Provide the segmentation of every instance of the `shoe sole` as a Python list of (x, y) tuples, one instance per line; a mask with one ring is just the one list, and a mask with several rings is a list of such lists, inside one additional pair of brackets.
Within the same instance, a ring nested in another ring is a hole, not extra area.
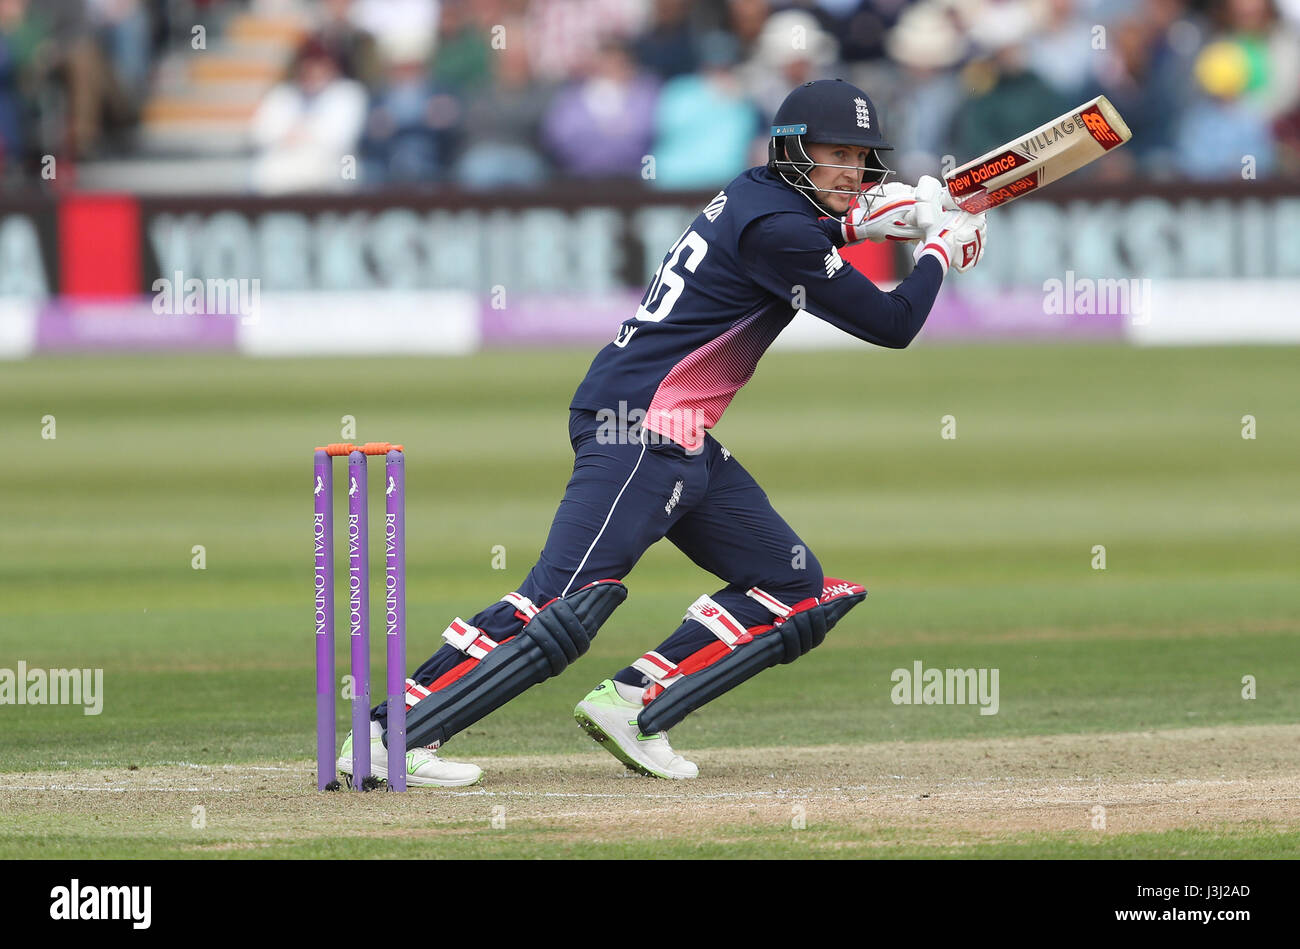
[(648, 777), (670, 780), (687, 779), (656, 771), (637, 761), (623, 748), (615, 737), (606, 732), (597, 720), (591, 716), (579, 704), (574, 711), (575, 719), (588, 735), (629, 769)]
[[(469, 787), (480, 783), (484, 779), (481, 770), (479, 775), (472, 780), (465, 780), (454, 782), (438, 782), (418, 779), (411, 775), (407, 776), (408, 789), (413, 787), (452, 788)], [(387, 786), (387, 770), (372, 766), (372, 773), (370, 777), (376, 782), (374, 787)], [(340, 770), (339, 775), (344, 784), (350, 790), (354, 787), (351, 773)]]

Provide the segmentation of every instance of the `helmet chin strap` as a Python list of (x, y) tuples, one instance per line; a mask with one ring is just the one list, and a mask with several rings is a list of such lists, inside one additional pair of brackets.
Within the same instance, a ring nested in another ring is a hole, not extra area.
[[(842, 217), (845, 212), (838, 212), (831, 208), (814, 197), (816, 191), (821, 191), (826, 189), (816, 189), (811, 195), (808, 188), (792, 182), (786, 179), (788, 184), (792, 187), (808, 200), (814, 207), (820, 213), (835, 217)], [(808, 177), (805, 173), (804, 177)]]

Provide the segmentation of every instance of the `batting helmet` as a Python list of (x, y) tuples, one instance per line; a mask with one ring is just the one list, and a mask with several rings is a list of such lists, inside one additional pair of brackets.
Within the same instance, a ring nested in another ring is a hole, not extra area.
[(877, 153), (894, 148), (882, 137), (878, 113), (865, 92), (839, 78), (807, 82), (791, 91), (775, 113), (771, 132), (768, 167), (790, 185), (805, 194), (820, 210), (836, 214), (816, 200), (816, 191), (858, 195), (858, 191), (816, 187), (808, 174), (816, 167), (857, 169), (859, 167), (814, 162), (805, 148), (806, 143), (858, 145), (870, 150), (863, 178), (863, 188), (882, 183), (893, 172), (880, 161)]

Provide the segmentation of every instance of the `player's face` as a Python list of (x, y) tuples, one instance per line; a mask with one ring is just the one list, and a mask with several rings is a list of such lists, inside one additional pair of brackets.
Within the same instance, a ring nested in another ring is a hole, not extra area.
[[(805, 147), (808, 154), (819, 165), (810, 172), (809, 177), (815, 187), (819, 189), (816, 194), (818, 201), (840, 214), (845, 213), (862, 185), (865, 167), (871, 151), (863, 146), (809, 143)], [(827, 164), (851, 167), (820, 167)], [(837, 191), (846, 191), (852, 193), (837, 193)]]

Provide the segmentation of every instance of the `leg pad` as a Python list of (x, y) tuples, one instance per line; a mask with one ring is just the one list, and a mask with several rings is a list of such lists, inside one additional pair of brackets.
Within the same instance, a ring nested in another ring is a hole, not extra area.
[(441, 743), (522, 693), (526, 689), (560, 673), (589, 649), (592, 637), (627, 596), (627, 587), (615, 580), (601, 580), (588, 585), (562, 599), (558, 598), (545, 605), (530, 619), (519, 634), (498, 644), (471, 671), (419, 701), (407, 711), (406, 727), (408, 747), (420, 747), (436, 742)]
[(866, 598), (867, 591), (859, 585), (834, 580), (828, 581), (822, 597), (799, 604), (789, 616), (772, 626), (751, 628), (752, 639), (740, 643), (709, 665), (676, 679), (645, 705), (637, 718), (642, 734), (651, 735), (672, 728), (690, 713), (770, 667), (792, 662), (823, 642), (826, 634), (844, 614)]

